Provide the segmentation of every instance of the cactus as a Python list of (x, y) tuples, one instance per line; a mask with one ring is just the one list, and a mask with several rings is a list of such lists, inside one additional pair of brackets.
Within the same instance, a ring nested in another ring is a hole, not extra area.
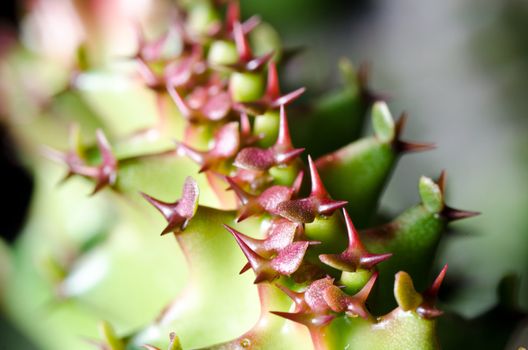
[[(3, 112), (36, 183), (30, 219), (10, 255), (10, 270), (3, 279), (1, 293), (8, 316), (42, 349), (109, 349), (438, 349), (441, 344), (436, 325), (444, 316), (437, 299), (448, 265), (433, 278), (436, 252), (450, 221), (471, 217), (478, 213), (453, 209), (445, 203), (446, 172), (436, 180), (423, 176), (418, 183), (420, 203), (383, 225), (373, 224), (380, 196), (400, 156), (409, 152), (430, 150), (431, 144), (402, 141), (405, 114), (395, 123), (386, 103), (367, 87), (366, 72), (345, 61), (340, 64), (345, 80), (344, 88), (300, 110), (290, 105), (304, 93), (304, 87), (282, 95), (277, 68), (287, 56), (271, 27), (256, 17), (241, 21), (238, 1), (180, 1), (158, 25), (166, 29), (160, 37), (148, 39), (141, 22), (134, 24), (138, 48), (125, 58), (107, 54), (112, 41), (100, 32), (118, 25), (99, 19), (112, 13), (116, 22), (122, 21), (113, 1), (77, 3), (70, 10), (88, 33), (66, 60), (51, 52), (34, 52), (20, 44), (12, 44), (2, 58), (2, 70), (14, 78), (9, 87), (2, 83)], [(368, 115), (373, 125), (373, 136), (358, 138)], [(465, 336), (449, 334), (450, 347)]]

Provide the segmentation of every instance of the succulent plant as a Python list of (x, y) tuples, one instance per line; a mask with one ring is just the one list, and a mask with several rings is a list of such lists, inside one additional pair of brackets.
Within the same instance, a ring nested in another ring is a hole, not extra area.
[[(400, 156), (410, 152), (430, 150), (432, 144), (403, 141), (404, 115), (395, 123), (386, 103), (367, 86), (366, 72), (345, 60), (340, 64), (346, 86), (313, 104), (305, 100), (305, 109), (291, 103), (303, 94), (304, 88), (281, 94), (277, 68), (289, 57), (272, 28), (255, 16), (242, 23), (238, 1), (200, 0), (171, 5), (161, 21), (150, 25), (163, 34), (152, 40), (144, 31), (145, 21), (133, 25), (138, 45), (133, 55), (111, 56), (114, 30), (105, 36), (103, 31), (124, 22), (114, 1), (73, 2), (63, 8), (87, 34), (63, 56), (13, 43), (2, 56), (2, 71), (12, 80), (2, 80), (3, 114), (20, 147), (20, 153), (34, 174), (36, 185), (29, 222), (13, 248), (10, 267), (1, 290), (6, 311), (17, 325), (42, 349), (80, 349), (92, 346), (107, 350), (141, 349), (439, 349), (437, 324), (443, 313), (436, 300), (448, 267), (434, 272), (436, 252), (449, 222), (473, 216), (477, 213), (454, 209), (445, 203), (446, 174), (442, 172), (437, 180), (422, 176), (418, 183), (420, 203), (380, 226), (375, 217), (381, 194)], [(43, 1), (27, 15), (37, 24), (54, 1)], [(359, 138), (370, 115), (374, 135)], [(56, 185), (65, 171), (64, 184)]]

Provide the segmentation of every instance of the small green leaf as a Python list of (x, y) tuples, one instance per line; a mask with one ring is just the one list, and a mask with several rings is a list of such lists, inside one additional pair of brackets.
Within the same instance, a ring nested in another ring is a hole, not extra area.
[(169, 348), (168, 350), (182, 350), (182, 346), (179, 338), (173, 331), (170, 335), (170, 339), (171, 339), (170, 343)]
[(358, 81), (358, 73), (355, 66), (353, 64), (348, 58), (343, 57), (339, 60), (338, 67), (339, 65), (340, 74), (345, 84), (350, 87), (355, 87), (359, 90)]
[(104, 321), (100, 323), (100, 331), (103, 337), (106, 344), (109, 348), (109, 350), (124, 350), (125, 348), (123, 341), (116, 335), (115, 331), (111, 325), (108, 322)]
[(422, 303), (423, 299), (421, 295), (415, 291), (413, 282), (409, 274), (405, 272), (401, 271), (396, 274), (396, 277), (394, 287), (394, 295), (397, 302), (400, 307), (405, 311), (414, 310)]
[(443, 199), (442, 192), (439, 186), (431, 179), (422, 175), (419, 182), (419, 191), (422, 202), (425, 207), (429, 212), (436, 213), (440, 212), (443, 206)]
[(390, 142), (394, 139), (395, 135), (395, 126), (393, 118), (385, 102), (379, 101), (374, 104), (372, 108), (372, 121), (375, 134), (378, 139), (383, 142)]

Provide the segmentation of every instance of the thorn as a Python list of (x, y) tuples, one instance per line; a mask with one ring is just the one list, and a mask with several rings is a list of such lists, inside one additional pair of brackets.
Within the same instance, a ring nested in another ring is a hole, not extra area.
[(424, 297), (429, 298), (436, 299), (438, 295), (439, 290), (444, 279), (448, 268), (448, 264), (445, 264), (444, 266), (438, 275), (429, 289), (424, 293)]
[(380, 273), (376, 271), (370, 278), (368, 281), (359, 292), (354, 295), (354, 297), (359, 299), (360, 300), (364, 303), (365, 303), (369, 296), (377, 279)]
[(279, 127), (278, 136), (274, 147), (280, 147), (284, 149), (289, 149), (293, 148), (289, 127), (284, 105), (280, 105), (280, 112)]
[[(271, 61), (268, 67), (267, 89), (266, 94), (272, 101), (278, 99), (280, 96), (280, 88), (277, 70), (275, 62)], [(282, 111), (282, 106), (281, 109)]]
[(319, 255), (320, 261), (329, 266), (342, 271), (354, 272), (359, 268), (370, 270), (376, 265), (390, 258), (392, 255), (391, 253), (381, 254), (372, 254), (368, 252), (361, 241), (358, 233), (354, 226), (352, 221), (346, 210), (342, 209), (347, 231), (348, 239), (349, 242), (346, 250), (340, 254), (323, 254)]
[(445, 192), (446, 183), (446, 179), (447, 175), (446, 170), (442, 170), (442, 171), (437, 181), (437, 183), (442, 194), (442, 198), (444, 196)]
[(178, 108), (181, 113), (185, 118), (189, 120), (191, 119), (193, 114), (192, 110), (188, 107), (186, 103), (177, 91), (177, 89), (173, 86), (170, 84), (166, 84), (166, 88), (170, 96)]
[(184, 230), (197, 211), (199, 194), (199, 189), (197, 184), (193, 178), (187, 177), (184, 184), (181, 197), (180, 199), (173, 203), (164, 202), (154, 198), (144, 193), (140, 192), (142, 196), (162, 214), (168, 223), (167, 227), (162, 231), (161, 236), (172, 232), (176, 233)]
[(251, 137), (251, 125), (249, 119), (249, 118), (246, 112), (242, 112), (240, 115), (240, 132), (241, 136), (245, 139)]
[(392, 257), (393, 253), (386, 253), (384, 254), (367, 254), (366, 256), (362, 256), (360, 259), (360, 264), (365, 267), (369, 269), (373, 268), (376, 265), (387, 260)]
[(278, 283), (273, 284), (278, 288), (290, 298), (296, 305), (297, 311), (299, 311), (307, 306), (305, 303), (304, 297), (304, 293), (302, 292), (296, 292)]
[(248, 34), (261, 23), (261, 19), (258, 15), (254, 15), (242, 23), (242, 28), (243, 32), (247, 35)]
[(346, 209), (343, 208), (342, 211), (345, 221), (349, 244), (348, 247), (350, 249), (359, 249), (363, 250), (365, 249), (360, 239), (357, 231), (353, 223), (351, 218), (348, 213)]
[(246, 37), (244, 33), (241, 25), (239, 21), (233, 22), (233, 33), (237, 50), (239, 55), (240, 60), (246, 62), (250, 61), (252, 57), (252, 53), (250, 48)]
[(177, 151), (181, 151), (185, 155), (192, 159), (195, 162), (203, 166), (205, 166), (206, 160), (206, 156), (205, 152), (199, 151), (196, 150), (190, 147), (183, 143), (176, 141), (176, 147)]
[(248, 264), (247, 262), (241, 270), (240, 270), (239, 274), (243, 274), (244, 273), (250, 269), (251, 269), (251, 265), (248, 261)]
[(275, 160), (277, 164), (278, 165), (282, 164), (286, 164), (290, 162), (299, 156), (300, 154), (304, 152), (305, 148), (300, 148), (298, 149), (294, 149), (290, 151), (284, 152), (278, 152), (275, 156)]
[(396, 123), (395, 129), (395, 133), (394, 146), (397, 151), (401, 153), (418, 152), (426, 151), (431, 150), (436, 148), (436, 145), (432, 143), (424, 143), (410, 142), (401, 140), (401, 136), (402, 134), (408, 119), (408, 114), (404, 111)]
[(287, 105), (298, 98), (299, 97), (306, 91), (306, 87), (302, 87), (300, 88), (280, 97), (279, 97), (271, 102), (270, 107), (272, 108), (276, 108), (279, 106)]
[(276, 52), (272, 51), (268, 53), (259, 57), (255, 58), (251, 60), (247, 63), (245, 68), (249, 71), (255, 71), (260, 69), (270, 61), (273, 57), (275, 53)]
[(329, 197), (329, 195), (327, 191), (324, 186), (314, 162), (313, 161), (310, 155), (308, 157), (310, 176), (312, 186), (311, 189), (311, 196), (320, 197)]
[(230, 1), (227, 6), (226, 21), (226, 28), (228, 32), (229, 32), (233, 31), (235, 24), (235, 23), (239, 22), (240, 18), (240, 9), (239, 2), (237, 1)]
[(254, 197), (242, 189), (231, 177), (227, 176), (224, 177), (230, 186), (230, 189), (234, 191), (243, 206), (249, 203)]
[(479, 212), (473, 211), (469, 211), (461, 210), (450, 207), (444, 204), (444, 208), (440, 214), (443, 217), (449, 222), (450, 222), (467, 218), (473, 217), (482, 214)]
[(335, 211), (342, 208), (348, 204), (348, 201), (337, 201), (329, 199), (324, 199), (326, 200), (323, 200), (319, 203), (318, 208), (319, 214), (324, 215), (330, 215)]
[(303, 312), (295, 313), (284, 312), (274, 311), (270, 311), (271, 313), (297, 323), (303, 324), (309, 328), (318, 328), (323, 326), (327, 324), (333, 320), (335, 316), (330, 314), (324, 315), (318, 315), (308, 314)]
[(303, 179), (304, 177), (304, 171), (301, 170), (296, 177), (291, 187), (292, 191), (292, 196), (297, 196), (301, 188)]
[(268, 261), (262, 257), (254, 251), (248, 246), (243, 238), (242, 239), (243, 234), (225, 224), (223, 226), (232, 234), (255, 273), (256, 275), (255, 284), (262, 282), (266, 280), (269, 281), (276, 277), (276, 276), (269, 271), (265, 271), (268, 266)]
[(396, 149), (401, 153), (420, 152), (432, 150), (436, 148), (436, 145), (433, 143), (423, 143), (409, 142), (400, 140), (396, 140)]
[(103, 164), (108, 165), (115, 165), (117, 162), (112, 152), (111, 151), (111, 147), (104, 133), (101, 129), (97, 129), (96, 132), (96, 136), (98, 148), (101, 154)]

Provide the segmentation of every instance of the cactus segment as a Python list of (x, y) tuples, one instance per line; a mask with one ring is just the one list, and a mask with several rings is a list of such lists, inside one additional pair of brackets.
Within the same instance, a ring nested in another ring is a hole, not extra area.
[[(361, 228), (369, 224), (371, 218), (377, 208), (378, 202), (389, 176), (396, 164), (398, 157), (402, 153), (400, 137), (403, 125), (394, 123), (387, 107), (384, 102), (378, 102), (373, 106), (372, 117), (375, 132), (375, 136), (356, 141), (334, 152), (318, 158), (315, 163), (326, 185), (330, 194), (348, 200), (347, 210), (351, 213), (352, 218), (356, 225)], [(416, 150), (425, 150), (425, 146), (421, 148), (417, 146)]]
[[(392, 277), (398, 269), (406, 271), (412, 278), (418, 289), (423, 289), (427, 281), (433, 260), (436, 254), (437, 248), (443, 233), (450, 219), (441, 214), (443, 210), (444, 203), (443, 192), (439, 191), (441, 186), (427, 178), (422, 178), (419, 185), (422, 198), (422, 203), (405, 211), (393, 221), (379, 227), (366, 230), (362, 232), (362, 239), (366, 247), (372, 252), (379, 253), (390, 251), (392, 253), (391, 264), (383, 264), (379, 265), (381, 291), (379, 296), (381, 305), (381, 300), (389, 301), (386, 286), (392, 285)], [(381, 309), (386, 311), (390, 304), (386, 305)], [(431, 207), (437, 211), (431, 212)], [(441, 198), (437, 197), (441, 192)], [(440, 199), (441, 205), (437, 204)]]

